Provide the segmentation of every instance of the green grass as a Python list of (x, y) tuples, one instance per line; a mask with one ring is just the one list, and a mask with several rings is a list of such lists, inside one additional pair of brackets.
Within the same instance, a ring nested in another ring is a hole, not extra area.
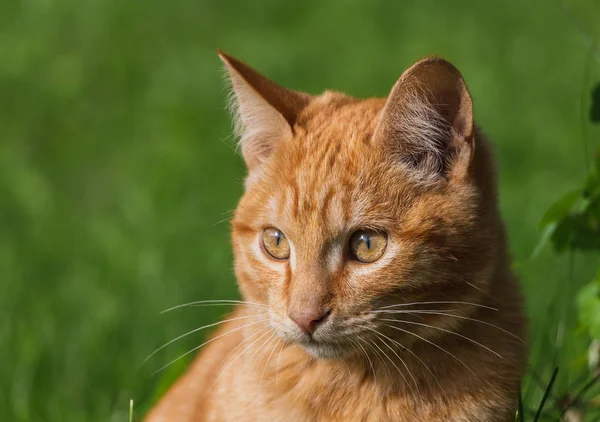
[[(160, 311), (172, 305), (194, 300), (237, 297), (232, 268), (227, 219), (241, 192), (244, 170), (240, 158), (233, 152), (217, 47), (241, 58), (283, 85), (315, 93), (330, 88), (361, 96), (385, 95), (406, 66), (432, 52), (449, 58), (462, 70), (474, 97), (477, 119), (494, 141), (500, 172), (501, 204), (532, 320), (532, 362), (547, 381), (555, 364), (561, 367), (553, 392), (560, 394), (583, 366), (578, 360), (585, 338), (574, 332), (576, 318), (570, 301), (578, 285), (592, 277), (591, 257), (557, 258), (547, 249), (534, 261), (527, 261), (538, 239), (537, 224), (543, 212), (558, 195), (577, 186), (585, 173), (581, 135), (581, 103), (587, 106), (589, 87), (600, 78), (600, 64), (590, 59), (580, 33), (556, 2), (509, 0), (501, 2), (368, 1), (281, 1), (229, 2), (188, 0), (159, 1), (77, 0), (4, 0), (0, 6), (0, 419), (10, 421), (127, 421), (129, 398), (134, 398), (139, 417), (185, 367), (185, 360), (156, 376), (151, 373), (181, 353), (200, 343), (203, 333), (178, 342), (142, 365), (144, 358), (160, 345), (190, 329), (217, 319), (226, 310), (206, 308), (185, 309), (160, 315)], [(584, 31), (594, 38), (598, 31), (599, 5), (591, 1), (568, 1)], [(544, 392), (527, 381), (523, 393), (537, 403)], [(565, 319), (564, 340), (554, 359), (558, 322)], [(584, 128), (591, 144), (600, 137), (598, 128)]]

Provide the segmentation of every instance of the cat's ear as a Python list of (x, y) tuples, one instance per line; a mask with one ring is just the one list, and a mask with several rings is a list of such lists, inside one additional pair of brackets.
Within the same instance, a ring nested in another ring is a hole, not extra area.
[(243, 157), (249, 169), (255, 168), (272, 151), (274, 143), (283, 138), (292, 137), (294, 124), (300, 111), (305, 107), (310, 100), (310, 95), (286, 89), (269, 80), (247, 65), (236, 59), (218, 50), (219, 56), (224, 63), (232, 89), (232, 95), (230, 105), (233, 114), (234, 124), (234, 131), (239, 140)]
[(441, 176), (449, 178), (466, 175), (474, 150), (474, 126), (471, 96), (459, 71), (447, 61), (436, 57), (429, 57), (418, 62), (405, 71), (392, 89), (382, 113), (374, 136), (399, 160), (406, 164), (419, 177), (432, 180)]

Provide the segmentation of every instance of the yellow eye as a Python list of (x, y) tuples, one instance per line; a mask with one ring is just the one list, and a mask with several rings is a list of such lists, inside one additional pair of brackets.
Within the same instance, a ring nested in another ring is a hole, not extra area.
[(386, 234), (374, 231), (357, 231), (352, 236), (350, 240), (350, 251), (353, 257), (358, 261), (364, 263), (372, 263), (379, 259), (385, 251), (387, 246), (387, 236)]
[(285, 260), (289, 258), (290, 252), (290, 246), (288, 241), (286, 237), (280, 230), (273, 228), (268, 228), (263, 231), (262, 240), (264, 248), (269, 255), (274, 258), (280, 260)]

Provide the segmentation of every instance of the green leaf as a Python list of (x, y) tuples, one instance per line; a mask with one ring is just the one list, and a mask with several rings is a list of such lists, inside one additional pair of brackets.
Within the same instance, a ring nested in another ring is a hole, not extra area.
[(577, 216), (566, 216), (559, 221), (556, 225), (555, 229), (552, 234), (551, 238), (555, 251), (561, 253), (565, 251), (571, 247), (571, 243), (577, 224)]
[(568, 250), (591, 251), (600, 251), (600, 217), (595, 214), (600, 214), (600, 201), (590, 204), (584, 212), (571, 214), (561, 219), (556, 225), (551, 237), (553, 245), (556, 251), (560, 253)]
[(587, 328), (591, 337), (595, 339), (600, 339), (600, 283), (596, 282), (591, 282), (581, 288), (577, 295), (577, 303), (579, 310), (579, 315), (580, 323)]
[(542, 218), (539, 224), (539, 230), (543, 230), (551, 224), (563, 218), (569, 214), (581, 195), (581, 189), (576, 189), (564, 195), (552, 205), (551, 205)]
[(584, 187), (581, 196), (587, 200), (592, 200), (596, 199), (600, 197), (600, 158), (596, 157), (595, 163), (596, 169), (589, 174), (588, 175), (584, 183)]
[(546, 226), (543, 230), (542, 234), (531, 255), (530, 260), (536, 259), (541, 251), (546, 245), (551, 238), (556, 228), (557, 224), (558, 223), (554, 222)]

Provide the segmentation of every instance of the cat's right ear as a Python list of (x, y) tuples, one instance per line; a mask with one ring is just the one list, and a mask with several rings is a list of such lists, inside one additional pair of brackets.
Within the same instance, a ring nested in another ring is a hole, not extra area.
[(271, 152), (276, 141), (293, 136), (293, 128), (299, 113), (310, 102), (310, 95), (286, 89), (269, 80), (247, 65), (236, 59), (218, 50), (219, 56), (224, 63), (232, 89), (230, 105), (234, 121), (234, 132), (239, 139), (242, 155), (250, 171), (260, 164)]
[(404, 72), (390, 93), (382, 113), (374, 136), (384, 143), (390, 153), (409, 168), (420, 179), (429, 181), (443, 179), (462, 179), (468, 175), (475, 145), (475, 130), (473, 116), (472, 99), (460, 72), (446, 60), (435, 57), (428, 57), (416, 63)]

